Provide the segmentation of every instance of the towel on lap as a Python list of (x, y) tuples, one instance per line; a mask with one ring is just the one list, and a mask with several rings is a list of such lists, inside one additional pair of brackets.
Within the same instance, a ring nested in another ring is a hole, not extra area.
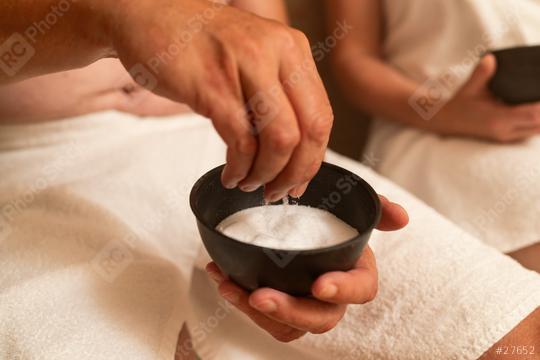
[(223, 304), (202, 269), (192, 271), (201, 246), (195, 222), (188, 205), (189, 189), (200, 175), (224, 160), (224, 147), (206, 119), (191, 115), (167, 119), (142, 120), (115, 112), (106, 112), (48, 124), (1, 127), (0, 139), (0, 269), (0, 359), (173, 359), (181, 325), (188, 320), (198, 352), (203, 359), (274, 359), (278, 356), (300, 359), (367, 359), (390, 358), (417, 359), (448, 358), (472, 359), (479, 356), (540, 304), (538, 275), (525, 270), (512, 261), (459, 230), (414, 198), (357, 163), (329, 153), (329, 160), (351, 169), (371, 182), (377, 190), (404, 204), (411, 212), (411, 224), (406, 230), (395, 233), (376, 233), (371, 242), (379, 262), (381, 291), (374, 302), (364, 306), (351, 306), (343, 322), (334, 330), (322, 336), (311, 335), (291, 344), (277, 343), (238, 312)]

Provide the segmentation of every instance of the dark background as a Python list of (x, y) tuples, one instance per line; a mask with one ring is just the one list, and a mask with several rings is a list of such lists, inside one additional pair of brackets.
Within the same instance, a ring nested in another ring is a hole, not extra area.
[[(355, 159), (360, 160), (363, 152), (369, 127), (369, 118), (347, 103), (336, 83), (330, 68), (329, 59), (329, 55), (326, 55), (323, 60), (317, 63), (320, 73), (324, 81), (332, 103), (335, 117), (335, 121), (330, 143), (330, 147), (334, 150)], [(312, 45), (316, 45), (319, 41), (324, 41), (328, 35), (324, 12), (323, 0), (287, 0), (292, 26), (301, 30), (306, 33)]]

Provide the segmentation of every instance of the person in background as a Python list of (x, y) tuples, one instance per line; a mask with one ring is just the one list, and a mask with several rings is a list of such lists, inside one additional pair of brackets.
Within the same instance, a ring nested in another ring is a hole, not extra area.
[(353, 29), (337, 45), (333, 54), (333, 66), (346, 96), (361, 110), (375, 117), (366, 152), (378, 160), (374, 167), (380, 173), (406, 188), (453, 221), (485, 242), (514, 257), (527, 267), (540, 271), (540, 224), (536, 220), (540, 214), (539, 162), (540, 148), (540, 104), (536, 103), (513, 106), (502, 103), (489, 91), (488, 84), (497, 70), (496, 59), (488, 50), (540, 44), (540, 2), (527, 0), (499, 1), (466, 0), (462, 1), (428, 0), (401, 1), (397, 0), (327, 0), (329, 22), (346, 21)]

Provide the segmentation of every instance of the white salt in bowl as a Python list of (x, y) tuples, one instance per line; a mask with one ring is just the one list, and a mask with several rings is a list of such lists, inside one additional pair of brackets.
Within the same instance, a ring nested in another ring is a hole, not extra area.
[(302, 205), (314, 207), (328, 211), (358, 231), (358, 235), (332, 246), (298, 250), (292, 249), (276, 249), (243, 242), (225, 235), (215, 229), (224, 219), (242, 210), (263, 205), (263, 189), (248, 194), (236, 189), (228, 190), (221, 185), (221, 175), (224, 165), (210, 171), (198, 180), (191, 191), (190, 204), (197, 221), (198, 228), (205, 247), (210, 256), (225, 274), (242, 287), (250, 291), (263, 287), (270, 287), (297, 296), (310, 296), (313, 283), (323, 273), (334, 271), (346, 271), (352, 269), (370, 237), (381, 216), (381, 206), (378, 196), (371, 186), (357, 175), (335, 165), (324, 163), (318, 173), (311, 182), (305, 194), (294, 202)]

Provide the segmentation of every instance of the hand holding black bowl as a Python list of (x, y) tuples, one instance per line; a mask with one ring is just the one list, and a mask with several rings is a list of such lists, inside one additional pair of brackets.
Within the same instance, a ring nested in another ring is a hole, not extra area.
[[(358, 230), (360, 234), (349, 241), (330, 247), (296, 252), (286, 263), (273, 258), (267, 249), (228, 238), (215, 230), (215, 226), (223, 219), (239, 210), (260, 205), (262, 193), (243, 193), (238, 190), (227, 190), (222, 187), (219, 178), (221, 169), (217, 168), (202, 177), (193, 188), (191, 202), (205, 246), (219, 266), (211, 262), (206, 269), (218, 284), (221, 295), (245, 313), (255, 322), (279, 340), (288, 341), (298, 338), (306, 332), (321, 333), (329, 330), (337, 324), (345, 312), (346, 304), (361, 304), (373, 299), (377, 291), (377, 271), (374, 257), (369, 247), (364, 247), (373, 228), (381, 230), (398, 230), (408, 223), (407, 213), (399, 206), (381, 197), (380, 201), (369, 185), (357, 177), (357, 185), (348, 190), (347, 194), (329, 210)], [(331, 194), (345, 177), (355, 175), (336, 166), (324, 164), (299, 203), (318, 207), (323, 197)], [(310, 298), (293, 296), (288, 294), (306, 295), (311, 294)]]
[[(520, 102), (533, 99), (540, 94), (532, 92), (525, 94), (525, 89), (534, 89), (526, 85), (522, 75), (512, 77), (512, 74), (503, 69), (509, 64), (497, 63), (502, 57), (490, 53), (483, 57), (467, 81), (441, 109), (436, 115), (434, 122), (440, 127), (439, 132), (445, 135), (464, 136), (478, 138), (501, 143), (512, 143), (525, 140), (540, 134), (540, 103), (532, 103), (517, 105), (509, 104), (519, 99)], [(512, 78), (512, 86), (507, 87), (508, 79)], [(531, 81), (536, 81), (534, 76)]]
[[(376, 260), (370, 248), (366, 246), (352, 270), (345, 272), (332, 272), (321, 275), (314, 283), (312, 287), (313, 298), (294, 297), (279, 291), (268, 288), (262, 288), (250, 293), (243, 289), (223, 275), (215, 263), (210, 263), (206, 269), (210, 276), (218, 285), (220, 295), (249, 317), (253, 321), (279, 341), (288, 342), (299, 338), (308, 332), (316, 334), (327, 332), (336, 326), (344, 315), (348, 304), (363, 304), (374, 299), (378, 289)], [(402, 207), (389, 201), (381, 195), (382, 217), (376, 229), (384, 231), (392, 231), (402, 229), (408, 222), (408, 215)]]

